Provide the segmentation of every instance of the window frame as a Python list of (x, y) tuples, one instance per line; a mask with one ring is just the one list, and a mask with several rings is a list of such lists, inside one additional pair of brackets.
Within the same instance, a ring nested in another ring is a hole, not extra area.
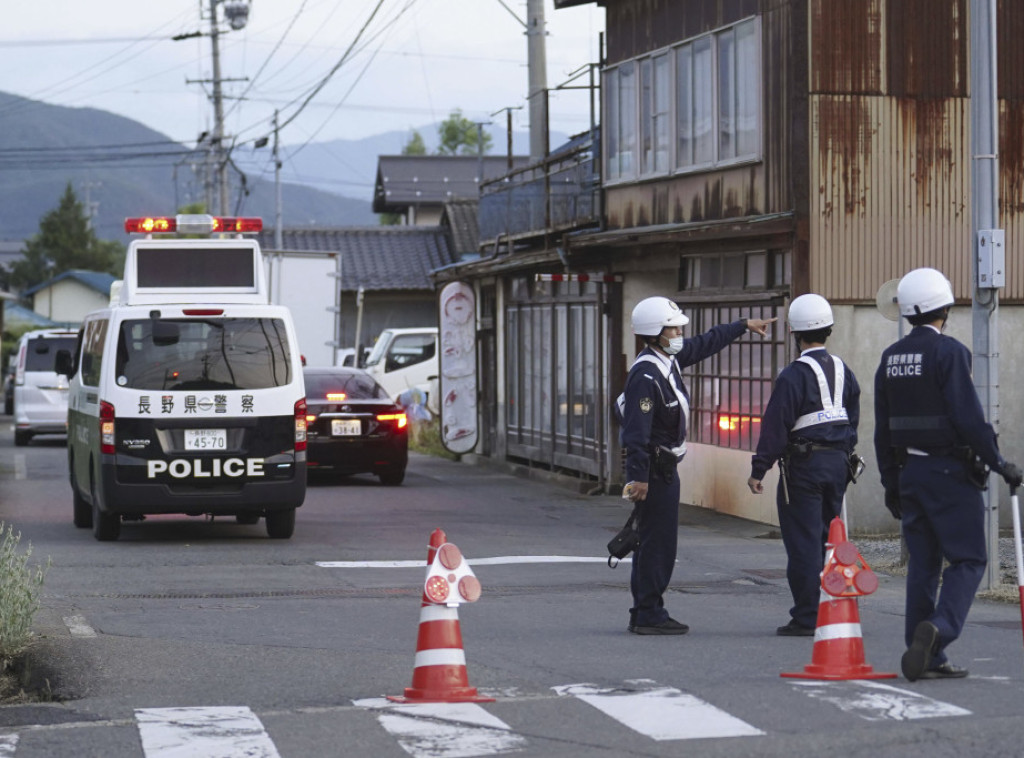
[[(669, 46), (605, 67), (601, 75), (604, 91), (604, 184), (609, 185), (758, 162), (763, 158), (763, 62), (760, 18), (752, 16)], [(710, 133), (705, 137), (697, 134), (705, 110), (710, 109)], [(664, 161), (659, 161), (659, 129), (661, 121), (665, 121)], [(660, 61), (664, 61), (664, 90), (657, 71)], [(683, 89), (681, 77), (688, 73), (692, 86)], [(708, 63), (699, 60), (707, 49)], [(710, 82), (710, 93), (704, 91), (706, 82)], [(698, 149), (703, 146), (706, 139), (710, 150)], [(664, 104), (657, 95), (664, 91)], [(740, 129), (750, 121), (750, 129)]]

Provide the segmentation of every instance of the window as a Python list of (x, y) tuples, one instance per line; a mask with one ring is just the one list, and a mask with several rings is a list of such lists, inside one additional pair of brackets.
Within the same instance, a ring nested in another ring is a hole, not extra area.
[(389, 348), (385, 361), (385, 372), (389, 372), (418, 364), (433, 358), (435, 354), (435, 338), (433, 334), (400, 335), (396, 337)]
[(760, 91), (761, 69), (758, 19), (753, 19), (692, 39), (667, 50), (622, 63), (605, 70), (606, 181), (613, 182), (666, 173), (671, 168), (677, 171), (696, 170), (736, 162), (760, 159)]
[(101, 373), (102, 358), (108, 326), (108, 319), (97, 319), (86, 324), (82, 340), (81, 371), (81, 380), (84, 385), (95, 387), (99, 386)]
[(670, 55), (667, 53), (645, 59), (641, 63), (641, 139), (643, 156), (642, 172), (646, 174), (666, 172), (669, 168), (670, 84)]
[(755, 252), (682, 256), (680, 261), (679, 278), (680, 291), (709, 290), (760, 290), (784, 287), (790, 283), (790, 255), (788, 251), (753, 251)]
[(608, 157), (607, 174), (610, 178), (628, 177), (633, 175), (635, 168), (634, 154), (637, 140), (636, 108), (635, 62), (631, 61), (618, 66), (606, 78), (607, 97), (609, 102), (607, 124), (608, 131), (607, 152)]
[(259, 389), (286, 385), (292, 381), (289, 345), (283, 320), (268, 318), (222, 318), (218, 319), (133, 319), (122, 322), (117, 349), (116, 380), (119, 386), (137, 389), (174, 390)]
[(26, 372), (53, 372), (57, 351), (64, 350), (72, 354), (76, 347), (76, 337), (72, 336), (65, 337), (40, 337), (29, 340), (27, 344), (25, 367)]
[[(695, 442), (736, 449), (753, 451), (758, 441), (762, 414), (770, 396), (774, 377), (786, 362), (786, 329), (775, 328), (769, 331), (769, 337), (763, 339), (756, 335), (746, 335), (710, 358), (682, 371), (691, 395), (691, 412), (688, 439)], [(782, 315), (782, 307), (767, 303), (745, 305), (733, 304), (689, 307), (684, 305), (684, 309), (691, 318), (688, 328), (691, 334), (703, 333), (717, 324), (730, 322), (743, 317), (768, 319)]]

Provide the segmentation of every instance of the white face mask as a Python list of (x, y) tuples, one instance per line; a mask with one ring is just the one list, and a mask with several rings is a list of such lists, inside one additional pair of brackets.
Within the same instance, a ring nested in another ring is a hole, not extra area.
[(670, 355), (674, 355), (680, 352), (683, 346), (684, 340), (683, 336), (679, 336), (668, 339), (669, 344), (663, 347), (664, 352)]

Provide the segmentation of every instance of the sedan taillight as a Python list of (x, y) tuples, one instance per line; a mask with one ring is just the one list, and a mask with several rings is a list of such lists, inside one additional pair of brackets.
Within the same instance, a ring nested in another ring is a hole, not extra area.
[(408, 421), (407, 414), (403, 412), (402, 413), (384, 414), (377, 414), (377, 420), (381, 422), (395, 422), (396, 429), (402, 429), (407, 426)]

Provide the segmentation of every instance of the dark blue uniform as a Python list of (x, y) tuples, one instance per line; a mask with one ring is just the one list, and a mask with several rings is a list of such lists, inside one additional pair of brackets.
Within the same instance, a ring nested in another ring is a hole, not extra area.
[[(998, 472), (1007, 465), (998, 451), (994, 429), (987, 423), (971, 377), (971, 354), (963, 344), (929, 326), (917, 326), (905, 337), (884, 351), (875, 378), (875, 446), (882, 483), (887, 492), (898, 491), (902, 512), (902, 527), (909, 553), (906, 602), (905, 637), (909, 648), (918, 622), (929, 621), (938, 628), (937, 648), (931, 660), (932, 668), (946, 662), (945, 647), (958, 638), (987, 564), (983, 501), (979, 488), (968, 479), (974, 454)], [(942, 572), (944, 557), (950, 565)], [(937, 593), (941, 572), (942, 592)]]
[[(639, 524), (640, 544), (633, 557), (631, 580), (633, 606), (630, 610), (630, 623), (639, 626), (655, 626), (670, 618), (662, 600), (672, 575), (677, 552), (679, 495), (680, 487), (677, 465), (680, 458), (677, 454), (685, 439), (689, 397), (679, 372), (679, 368), (693, 365), (718, 352), (746, 332), (746, 320), (739, 320), (730, 324), (716, 326), (704, 334), (686, 339), (680, 352), (670, 358), (648, 348), (642, 351), (627, 377), (623, 413), (622, 442), (626, 452), (626, 481), (647, 482), (649, 487), (646, 499), (641, 503)], [(665, 370), (646, 360), (640, 360), (640, 356), (650, 356), (655, 361), (660, 361)]]
[[(843, 364), (840, 397), (836, 396), (836, 362), (823, 347), (804, 351), (800, 360), (795, 361), (780, 372), (762, 419), (760, 437), (751, 467), (751, 477), (760, 481), (776, 461), (785, 459), (785, 487), (781, 475), (776, 498), (781, 533), (788, 557), (787, 576), (794, 602), (790, 614), (796, 623), (805, 628), (815, 628), (820, 597), (820, 582), (830, 521), (841, 513), (843, 497), (849, 480), (848, 460), (856, 445), (860, 408), (860, 388), (852, 371)], [(821, 369), (820, 376), (807, 362), (812, 359)], [(827, 397), (823, 398), (821, 381), (826, 381)], [(799, 443), (802, 452), (793, 450)]]

